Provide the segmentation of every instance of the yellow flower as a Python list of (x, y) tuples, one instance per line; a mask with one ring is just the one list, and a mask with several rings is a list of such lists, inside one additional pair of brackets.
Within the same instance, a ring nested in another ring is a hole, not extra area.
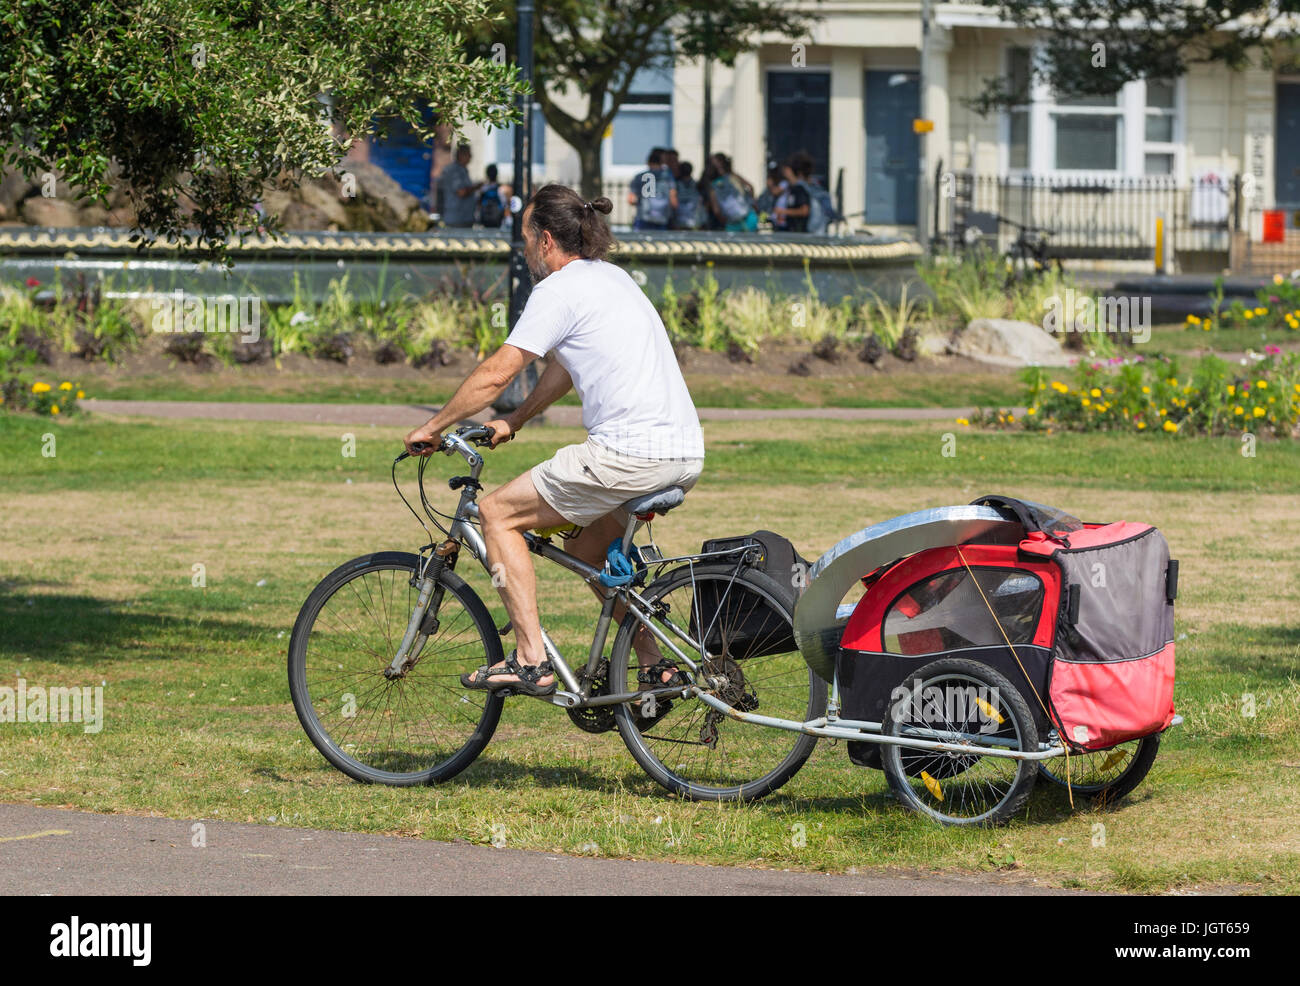
[(1090, 406), (1091, 402), (1089, 398), (1086, 397), (1081, 399), (1081, 406), (1086, 407)]
[(1252, 318), (1254, 314), (1248, 310), (1244, 312), (1244, 318), (1248, 320)]
[(1212, 324), (1210, 320), (1206, 320), (1203, 324), (1202, 329), (1209, 332), (1212, 328)]
[(1235, 396), (1235, 385), (1229, 384), (1226, 389), (1228, 396)]
[(1280, 285), (1284, 279), (1281, 274), (1275, 274), (1273, 277), (1273, 283), (1276, 285)]
[(1255, 314), (1259, 315), (1263, 315), (1267, 314), (1267, 308), (1261, 306), (1254, 309)]
[(1014, 423), (1015, 419), (1014, 415), (1008, 415), (1007, 418), (1007, 423)]
[(1193, 314), (1188, 314), (1186, 319), (1189, 324), (1200, 324), (1201, 320)]
[(1167, 410), (1163, 408), (1162, 408), (1160, 409), (1159, 410), (1159, 415), (1163, 417), (1167, 414)]
[(1253, 416), (1257, 418), (1262, 417), (1266, 414), (1266, 409), (1260, 406), (1256, 406), (1253, 410)]
[(58, 404), (52, 405), (50, 410), (52, 415), (56, 415), (60, 413), (60, 409)]
[(1037, 410), (1036, 406), (1034, 407), (1029, 407), (1026, 412), (1027, 416), (1033, 416), (1037, 414)]
[(1234, 407), (1233, 413), (1238, 416), (1243, 415), (1245, 410), (1239, 405)]
[(38, 381), (33, 384), (30, 391), (35, 394), (44, 393), (50, 391), (50, 386), (43, 382)]
[(64, 381), (59, 385), (59, 389), (64, 391), (68, 391), (73, 389), (73, 385), (68, 381)]
[(1268, 384), (1266, 380), (1261, 379), (1256, 382), (1256, 387), (1262, 390), (1267, 389)]
[(956, 418), (956, 423), (963, 426), (969, 426), (969, 420), (964, 418)]
[(1171, 433), (1177, 432), (1179, 426), (1174, 422), (1166, 420), (1162, 426), (1164, 431)]
[(1102, 396), (1100, 389), (1094, 387), (1089, 391), (1089, 396), (1094, 398), (1098, 398)]
[(76, 393), (76, 399), (80, 400), (85, 398), (85, 392), (79, 389)]
[(1149, 395), (1151, 391), (1149, 386), (1142, 386), (1141, 390), (1143, 394)]
[(1143, 430), (1147, 427), (1144, 421), (1138, 421), (1136, 425), (1138, 430)]
[(1058, 381), (1053, 381), (1051, 384), (1052, 388), (1059, 393), (1067, 393), (1069, 389), (1068, 386)]

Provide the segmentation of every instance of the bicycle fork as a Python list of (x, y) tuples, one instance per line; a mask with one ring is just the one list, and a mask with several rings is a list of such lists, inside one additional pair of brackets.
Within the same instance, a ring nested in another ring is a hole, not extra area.
[(418, 661), (429, 636), (437, 631), (439, 623), (437, 615), (446, 589), (438, 580), (444, 567), (453, 566), (459, 547), (456, 541), (449, 539), (438, 546), (422, 574), (412, 578), (411, 585), (420, 591), (402, 640), (392, 660), (383, 672), (385, 678), (391, 680), (404, 677)]

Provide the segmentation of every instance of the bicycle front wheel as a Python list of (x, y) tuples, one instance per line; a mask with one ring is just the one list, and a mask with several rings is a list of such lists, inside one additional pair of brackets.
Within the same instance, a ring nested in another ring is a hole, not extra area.
[[(779, 586), (764, 574), (727, 565), (698, 565), (670, 571), (651, 584), (643, 595), (656, 611), (655, 622), (675, 645), (719, 684), (712, 692), (734, 709), (801, 723), (825, 712), (827, 686), (806, 665), (794, 644), (792, 612)], [(658, 699), (650, 712), (639, 702), (616, 707), (617, 728), (635, 760), (654, 780), (680, 796), (697, 800), (755, 800), (787, 783), (809, 757), (816, 743), (816, 736), (740, 722), (694, 698)], [(675, 659), (630, 613), (622, 622), (611, 651), (609, 686), (615, 692), (639, 691), (638, 671), (663, 657)]]
[(451, 570), (441, 572), (437, 627), (426, 624), (428, 635), (414, 665), (404, 676), (389, 680), (383, 673), (397, 652), (419, 595), (410, 584), (420, 560), (415, 554), (385, 551), (357, 558), (337, 568), (316, 587), (302, 607), (291, 637), (288, 662), (290, 693), (301, 724), (312, 742), (331, 764), (358, 781), (403, 786), (444, 781), (466, 768), (488, 743), (499, 720), (504, 699), (494, 693), (466, 690), (459, 681), (459, 674), (502, 660), (502, 648), (488, 609), (474, 591)]

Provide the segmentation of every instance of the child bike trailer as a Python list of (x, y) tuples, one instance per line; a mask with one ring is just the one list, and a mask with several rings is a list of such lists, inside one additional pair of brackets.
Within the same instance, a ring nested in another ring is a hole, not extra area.
[[(1177, 587), (1177, 564), (1157, 528), (1137, 522), (1085, 523), (1057, 509), (1005, 496), (984, 496), (969, 506), (921, 511), (858, 533), (835, 547), (816, 564), (796, 615), (796, 631), (805, 660), (824, 678), (838, 677), (843, 719), (883, 723), (921, 669), (943, 659), (971, 661), (997, 672), (1021, 694), (1044, 744), (1064, 746), (1067, 756), (1038, 762), (1040, 775), (1096, 800), (1111, 801), (1132, 789), (1147, 771), (1158, 747), (1158, 734), (1174, 722), (1173, 604)], [(941, 776), (965, 767), (924, 751), (913, 751), (903, 765), (907, 774), (924, 774), (929, 795), (942, 799)], [(851, 741), (848, 753), (855, 763), (880, 769), (882, 745)], [(855, 606), (832, 609), (851, 587), (851, 572), (867, 589)]]

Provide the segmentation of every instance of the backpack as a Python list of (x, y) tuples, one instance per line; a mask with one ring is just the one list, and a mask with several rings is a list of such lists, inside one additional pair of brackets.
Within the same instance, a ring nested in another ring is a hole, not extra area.
[[(706, 637), (703, 642), (709, 651), (716, 655), (725, 649), (733, 661), (796, 650), (792, 626), (765, 601), (750, 591), (734, 586), (725, 591), (715, 581), (702, 584), (699, 590), (699, 610), (706, 623)], [(749, 547), (744, 564), (762, 572), (771, 579), (787, 607), (792, 612), (811, 565), (796, 552), (789, 540), (771, 531), (759, 530), (750, 535), (708, 540), (702, 544), (701, 554)], [(692, 612), (690, 634), (698, 639), (698, 625)], [(736, 555), (717, 560), (734, 564)]]
[(838, 212), (828, 191), (813, 182), (799, 182), (809, 196), (810, 207), (806, 232), (825, 235), (831, 223), (842, 221), (844, 217)]
[(486, 228), (499, 228), (504, 220), (504, 210), (497, 187), (492, 186), (484, 189), (480, 195), (479, 206), (479, 213), (480, 221)]
[(675, 217), (675, 225), (680, 229), (694, 230), (700, 228), (702, 218), (701, 213), (702, 201), (697, 190), (693, 184), (687, 184), (678, 186), (678, 206)]
[(672, 217), (672, 209), (669, 195), (671, 184), (671, 177), (665, 179), (667, 169), (642, 171), (633, 181), (633, 190), (638, 197), (637, 217), (642, 223), (657, 226), (668, 226)]
[(753, 209), (752, 201), (739, 182), (732, 176), (724, 176), (715, 180), (713, 185), (725, 223), (744, 223)]

